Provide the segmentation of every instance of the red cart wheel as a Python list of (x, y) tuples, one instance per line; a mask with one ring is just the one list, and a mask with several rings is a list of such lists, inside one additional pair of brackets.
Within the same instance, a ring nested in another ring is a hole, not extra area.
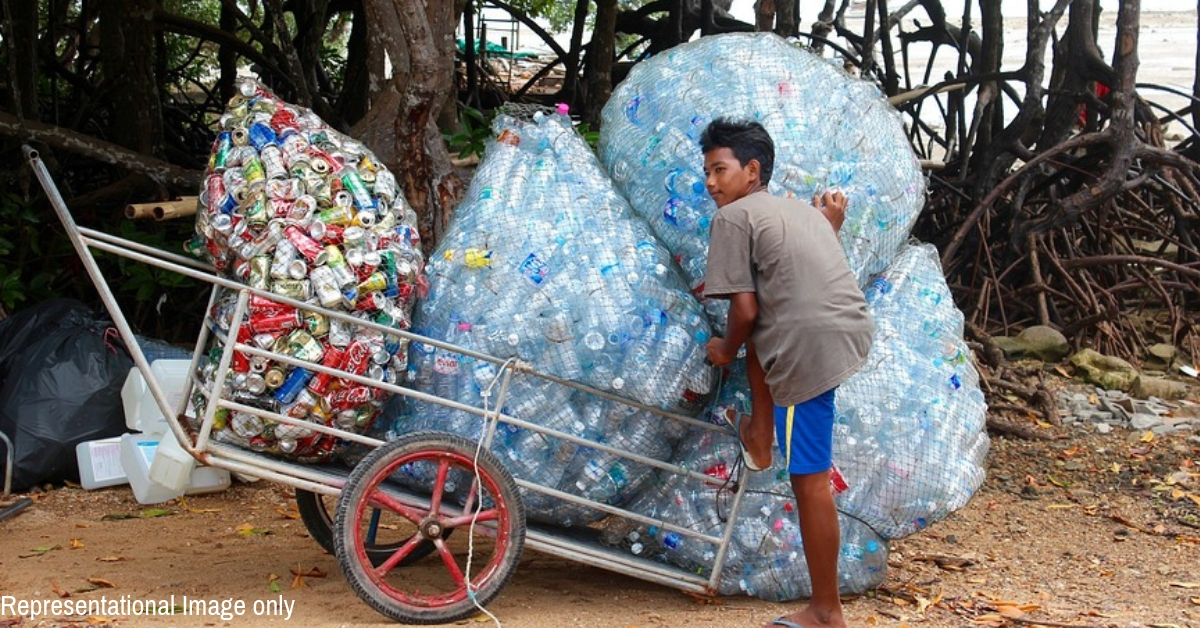
[[(295, 498), (300, 517), (311, 537), (328, 553), (336, 556), (336, 550), (333, 529), (333, 522), (336, 506), (336, 498), (301, 489), (295, 489)], [(374, 565), (380, 565), (416, 533), (416, 525), (409, 525), (409, 535), (400, 540), (383, 545), (373, 542), (378, 535), (378, 525), (368, 535), (367, 553)], [(409, 554), (398, 566), (409, 566), (432, 553), (436, 550), (432, 543), (422, 543)], [(395, 539), (402, 536), (393, 531), (384, 536)]]
[[(436, 432), (421, 432), (408, 435), (377, 448), (353, 469), (339, 497), (334, 528), (335, 553), (347, 581), (363, 601), (385, 616), (404, 624), (447, 624), (475, 615), (479, 608), (496, 597), (516, 569), (525, 541), (525, 513), (514, 479), (488, 450), (477, 451), (476, 443), (454, 435)], [(428, 498), (403, 500), (391, 481), (407, 478), (434, 477)], [(424, 543), (433, 543), (435, 550), (427, 568), (402, 570), (397, 568)], [(398, 542), (400, 547), (380, 565), (373, 565), (370, 546)], [(379, 538), (390, 531), (400, 538)], [(375, 536), (373, 543), (367, 541), (373, 529)], [(457, 530), (450, 540), (446, 533)]]

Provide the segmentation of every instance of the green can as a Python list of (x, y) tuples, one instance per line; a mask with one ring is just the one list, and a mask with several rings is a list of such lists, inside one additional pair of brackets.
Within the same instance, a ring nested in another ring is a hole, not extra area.
[(329, 333), (330, 327), (328, 318), (321, 313), (304, 310), (301, 314), (301, 318), (304, 328), (313, 336), (318, 338), (323, 337)]
[(270, 216), (268, 211), (266, 202), (262, 194), (255, 194), (246, 204), (243, 209), (243, 216), (247, 223), (247, 227), (255, 231), (261, 232), (267, 228), (270, 220)]
[(345, 188), (350, 192), (354, 199), (354, 202), (360, 211), (373, 211), (376, 207), (376, 203), (375, 199), (356, 170), (350, 169), (343, 174), (341, 179)]
[(286, 353), (299, 360), (316, 363), (320, 362), (324, 354), (323, 346), (305, 329), (296, 329), (286, 337)]
[(353, 218), (353, 213), (349, 207), (336, 205), (328, 209), (318, 212), (316, 216), (322, 223), (344, 226), (350, 223)]
[(272, 282), (270, 290), (275, 293), (283, 296), (302, 301), (307, 300), (311, 295), (311, 289), (309, 280), (305, 279), (294, 280), (292, 279), (283, 279)]
[(247, 184), (251, 189), (265, 187), (266, 183), (265, 171), (262, 163), (257, 156), (247, 156), (242, 167), (242, 173), (245, 178)]
[(252, 288), (263, 290), (270, 290), (270, 268), (272, 260), (272, 256), (262, 255), (258, 255), (250, 258), (250, 271), (248, 284)]

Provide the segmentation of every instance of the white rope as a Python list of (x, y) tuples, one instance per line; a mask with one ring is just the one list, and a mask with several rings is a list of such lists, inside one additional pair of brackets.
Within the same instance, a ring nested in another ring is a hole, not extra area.
[[(497, 628), (502, 628), (502, 624), (498, 618), (479, 603), (476, 597), (470, 581), (471, 566), (473, 562), (474, 544), (474, 532), (477, 519), (482, 510), (483, 498), (483, 484), (480, 476), (478, 463), (484, 440), (483, 436), (487, 430), (487, 422), (478, 440), (473, 462), (473, 466), (475, 474), (475, 483), (478, 488), (475, 508), (469, 529), (468, 544), (468, 551), (465, 580), (468, 596), (479, 611), (488, 616)], [(501, 367), (499, 371), (486, 388), (481, 391), (485, 421), (490, 413), (489, 402), (492, 390), (495, 385), (514, 361), (516, 358), (510, 358)]]

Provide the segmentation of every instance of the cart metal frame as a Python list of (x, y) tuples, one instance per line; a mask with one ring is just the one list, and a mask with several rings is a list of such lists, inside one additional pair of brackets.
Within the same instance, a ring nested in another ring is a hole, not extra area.
[[(207, 263), (80, 226), (75, 222), (45, 164), (34, 149), (24, 145), (24, 155), (40, 183), (159, 408), (182, 446), (201, 464), (262, 478), (323, 495), (338, 496), (345, 485), (350, 469), (324, 465), (304, 465), (216, 441), (211, 436), (217, 409), (249, 413), (280, 423), (296, 425), (376, 448), (385, 443), (377, 439), (248, 406), (230, 399), (224, 384), (235, 351), (335, 376), (384, 391), (474, 414), (484, 422), (483, 448), (488, 449), (500, 423), (530, 430), (669, 472), (712, 483), (713, 477), (546, 427), (501, 412), (513, 374), (537, 377), (702, 429), (726, 432), (724, 427), (666, 411), (532, 369), (526, 362), (502, 359), (406, 331), (388, 327), (245, 285), (221, 276)], [(489, 408), (466, 405), (403, 386), (371, 379), (236, 342), (237, 334), (252, 295), (394, 336), (423, 343), (499, 366), (499, 390)], [(157, 379), (94, 256), (93, 249), (170, 271), (213, 285), (179, 407), (171, 407), (161, 384)], [(584, 530), (529, 525), (524, 540), (526, 546), (550, 555), (701, 595), (716, 595), (747, 483), (734, 479), (733, 500), (719, 537), (703, 534), (662, 519), (653, 518), (516, 478), (517, 486), (716, 545), (718, 549), (708, 577), (602, 545)], [(194, 378), (210, 337), (215, 337), (223, 348), (211, 390)], [(229, 330), (224, 332), (211, 317), (211, 310), (223, 288), (239, 294)], [(194, 387), (208, 399), (195, 439), (182, 422)], [(397, 497), (408, 504), (430, 503), (427, 496), (404, 493)]]

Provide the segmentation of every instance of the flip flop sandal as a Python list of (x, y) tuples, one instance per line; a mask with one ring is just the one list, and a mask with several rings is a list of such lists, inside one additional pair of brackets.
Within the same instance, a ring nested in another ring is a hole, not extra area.
[(755, 464), (742, 438), (741, 434), (740, 425), (743, 419), (750, 415), (743, 414), (735, 410), (735, 414), (736, 418), (730, 418), (728, 411), (721, 414), (728, 425), (731, 426), (740, 446), (743, 463), (747, 469), (753, 472), (763, 471), (765, 467), (760, 467)]
[(785, 628), (805, 628), (799, 624), (786, 620), (781, 617), (774, 620), (771, 623), (772, 626), (781, 626)]

